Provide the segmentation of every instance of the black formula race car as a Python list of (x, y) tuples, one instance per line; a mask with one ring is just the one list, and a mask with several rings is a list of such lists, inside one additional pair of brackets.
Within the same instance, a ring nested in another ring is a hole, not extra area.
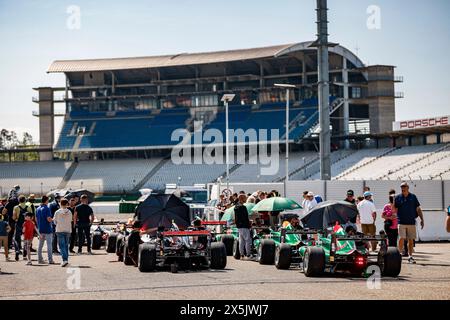
[[(156, 237), (152, 237), (146, 236), (142, 238), (143, 243), (140, 244), (138, 249), (137, 266), (141, 272), (148, 272), (153, 271), (159, 267), (170, 267), (171, 272), (177, 272), (179, 268), (187, 270), (190, 269), (209, 268), (214, 269), (225, 269), (227, 261), (227, 255), (225, 245), (221, 242), (212, 242), (212, 233), (208, 230), (188, 230), (184, 231), (158, 231)], [(124, 262), (132, 262), (125, 260), (129, 259), (126, 252), (124, 255)], [(128, 244), (125, 242), (125, 253)]]

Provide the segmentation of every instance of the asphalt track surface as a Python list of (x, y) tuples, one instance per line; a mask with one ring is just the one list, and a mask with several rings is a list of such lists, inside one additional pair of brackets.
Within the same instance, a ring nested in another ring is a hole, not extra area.
[[(117, 261), (115, 254), (107, 254), (103, 249), (94, 251), (94, 255), (70, 255), (69, 266), (63, 269), (60, 265), (37, 265), (37, 254), (32, 255), (33, 265), (28, 267), (22, 259), (17, 262), (4, 262), (3, 248), (0, 252), (0, 298), (5, 299), (108, 299), (229, 299), (236, 300), (259, 299), (435, 299), (450, 299), (450, 242), (443, 243), (417, 243), (415, 251), (417, 264), (413, 265), (403, 262), (401, 274), (396, 278), (382, 278), (377, 289), (374, 281), (369, 284), (366, 279), (337, 274), (324, 276), (319, 278), (307, 278), (297, 267), (286, 270), (278, 270), (272, 265), (261, 265), (253, 261), (239, 261), (229, 256), (226, 270), (207, 270), (172, 273), (168, 270), (149, 273), (142, 273), (136, 268)], [(60, 256), (56, 255), (55, 262), (61, 262)], [(79, 274), (79, 283), (74, 279)]]

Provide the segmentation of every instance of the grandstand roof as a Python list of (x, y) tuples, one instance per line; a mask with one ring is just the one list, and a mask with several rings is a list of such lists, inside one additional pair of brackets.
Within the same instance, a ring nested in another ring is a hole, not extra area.
[[(69, 72), (83, 72), (113, 70), (139, 69), (180, 66), (185, 65), (193, 65), (228, 62), (233, 61), (257, 59), (263, 58), (276, 57), (293, 52), (308, 49), (315, 50), (308, 46), (313, 42), (298, 43), (247, 49), (242, 49), (222, 51), (198, 53), (183, 53), (172, 55), (151, 56), (143, 57), (114, 58), (100, 59), (68, 60), (56, 60), (49, 66), (48, 73)], [(345, 55), (358, 67), (363, 67), (362, 62), (352, 53), (348, 50), (340, 46), (337, 46), (329, 50), (338, 54)]]

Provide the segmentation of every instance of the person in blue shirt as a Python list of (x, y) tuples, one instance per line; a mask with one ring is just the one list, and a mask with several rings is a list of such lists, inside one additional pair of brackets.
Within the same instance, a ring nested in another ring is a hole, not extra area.
[[(60, 204), (61, 196), (58, 194), (56, 194), (54, 200), (48, 206), (50, 210), (51, 214), (51, 218), (53, 219), (55, 212), (60, 208)], [(59, 252), (57, 249), (57, 238), (55, 232), (55, 226), (56, 225), (52, 224), (53, 228), (53, 244), (52, 242), (53, 253), (59, 254)]]
[(37, 208), (36, 213), (36, 220), (39, 233), (38, 258), (38, 264), (44, 264), (45, 262), (42, 255), (42, 250), (45, 242), (47, 242), (47, 246), (48, 264), (54, 264), (52, 255), (53, 251), (52, 245), (53, 239), (53, 229), (52, 220), (53, 222), (51, 211), (48, 206), (49, 198), (44, 195), (41, 201), (41, 205)]
[(413, 251), (414, 241), (416, 238), (416, 218), (419, 217), (421, 221), (421, 227), (423, 230), (424, 224), (424, 218), (417, 196), (409, 192), (409, 186), (405, 181), (401, 185), (401, 194), (397, 195), (394, 200), (394, 205), (393, 212), (397, 214), (400, 240), (399, 241), (399, 249), (402, 253), (405, 241), (407, 239), (409, 259), (408, 260), (409, 263), (416, 263), (412, 255)]

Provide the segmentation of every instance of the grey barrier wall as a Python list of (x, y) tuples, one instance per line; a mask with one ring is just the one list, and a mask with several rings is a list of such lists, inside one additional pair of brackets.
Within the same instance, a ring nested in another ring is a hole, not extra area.
[[(311, 191), (322, 196), (326, 200), (343, 200), (348, 189), (354, 190), (356, 196), (362, 195), (364, 186), (369, 186), (374, 195), (374, 202), (378, 213), (376, 221), (376, 226), (377, 232), (383, 229), (383, 219), (381, 219), (381, 213), (384, 206), (388, 201), (388, 193), (390, 189), (394, 189), (399, 194), (401, 181), (393, 180), (378, 180), (374, 181), (356, 180), (343, 181), (337, 180), (325, 181), (317, 180), (305, 181), (289, 181), (287, 184), (287, 196), (301, 203), (302, 192), (306, 190)], [(406, 181), (409, 183), (411, 192), (417, 195), (424, 213), (425, 227), (423, 230), (419, 227), (417, 229), (417, 236), (420, 241), (446, 241), (450, 240), (450, 234), (445, 231), (445, 221), (447, 216), (446, 209), (450, 204), (450, 180), (421, 180), (419, 181)], [(283, 195), (284, 183), (230, 183), (230, 187), (235, 193), (243, 190), (247, 192), (253, 192), (257, 190), (269, 191), (273, 189), (277, 190)], [(227, 186), (222, 184), (221, 191)], [(213, 184), (209, 184), (210, 189)]]
[[(319, 195), (325, 200), (343, 200), (348, 189), (354, 190), (355, 196), (362, 195), (364, 186), (368, 186), (374, 195), (374, 201), (378, 209), (381, 208), (388, 202), (388, 193), (390, 189), (394, 189), (399, 194), (401, 181), (397, 180), (375, 180), (371, 181), (361, 180), (350, 180), (346, 181), (338, 180), (325, 181), (319, 180), (305, 180), (303, 181), (289, 181), (287, 184), (287, 197), (300, 201), (303, 191), (307, 190)], [(417, 180), (413, 181), (407, 181), (410, 186), (410, 192), (416, 194), (421, 204), (423, 210), (433, 211), (436, 210), (444, 210), (450, 203), (450, 180)], [(249, 193), (259, 190), (269, 191), (275, 189), (284, 195), (284, 183), (230, 183), (230, 187), (234, 192), (238, 192), (242, 190)], [(227, 185), (221, 184), (221, 190), (225, 189)]]

